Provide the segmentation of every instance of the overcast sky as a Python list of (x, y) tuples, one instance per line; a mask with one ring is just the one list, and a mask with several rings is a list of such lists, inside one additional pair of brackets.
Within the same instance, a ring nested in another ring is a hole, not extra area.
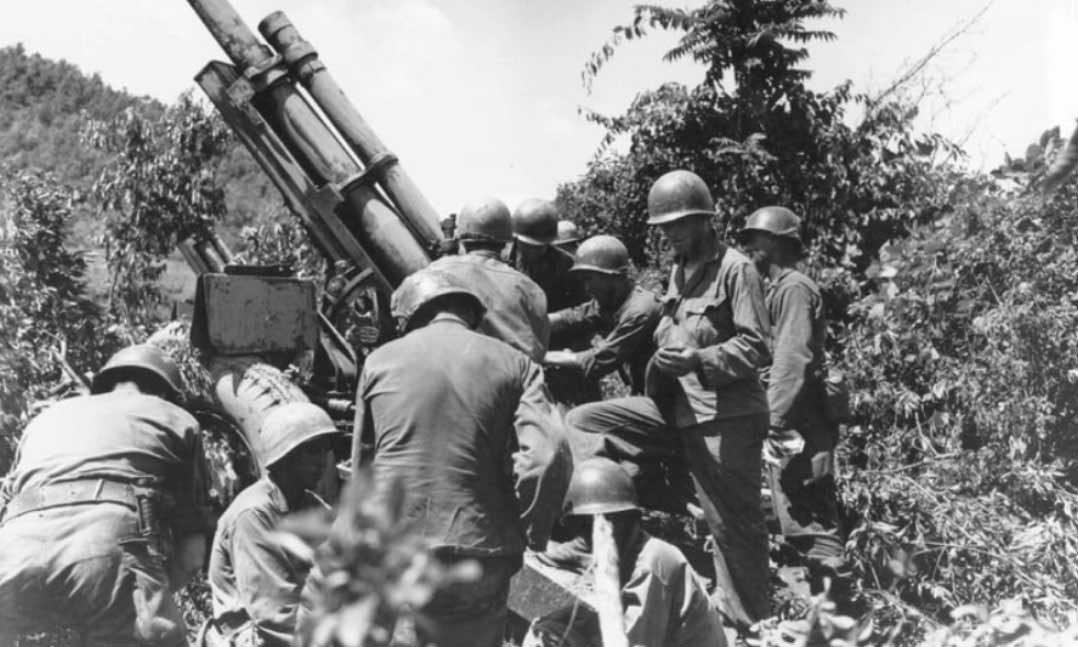
[[(675, 38), (661, 33), (621, 48), (588, 95), (580, 84), (580, 71), (588, 55), (603, 44), (613, 26), (632, 18), (630, 0), (233, 0), (252, 29), (267, 13), (280, 8), (315, 46), (348, 95), (442, 213), (454, 211), (472, 195), (501, 195), (511, 206), (529, 196), (551, 196), (558, 183), (579, 176), (602, 134), (577, 114), (579, 105), (611, 114), (625, 108), (636, 93), (670, 80), (694, 83), (702, 73), (690, 64), (663, 64), (660, 56)], [(923, 123), (966, 143), (974, 165), (993, 167), (1006, 151), (1019, 156), (1044, 128), (1059, 124), (1068, 132), (1078, 114), (1078, 83), (1074, 82), (1078, 53), (1078, 3), (1073, 0), (996, 0), (979, 23), (935, 61), (929, 72), (945, 91), (926, 99)], [(0, 23), (0, 45), (22, 42), (29, 50), (74, 63), (115, 86), (169, 102), (193, 84), (191, 78), (208, 59), (225, 57), (184, 0), (34, 0), (9, 7)], [(815, 46), (810, 64), (816, 87), (829, 87), (849, 78), (865, 92), (887, 87), (907, 62), (923, 55), (953, 27), (981, 10), (986, 0), (834, 0), (849, 11), (845, 19), (819, 24), (839, 34), (836, 43)]]

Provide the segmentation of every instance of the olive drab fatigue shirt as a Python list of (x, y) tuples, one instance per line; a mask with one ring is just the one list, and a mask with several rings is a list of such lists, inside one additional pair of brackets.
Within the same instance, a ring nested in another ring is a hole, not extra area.
[(643, 394), (646, 367), (655, 351), (654, 333), (662, 313), (661, 303), (653, 293), (635, 285), (624, 302), (613, 310), (605, 310), (593, 299), (587, 303), (552, 314), (550, 318), (552, 335), (590, 338), (596, 334), (603, 335), (590, 349), (575, 353), (582, 366), (585, 379), (594, 381), (625, 366), (628, 370), (623, 376), (628, 378), (628, 385), (634, 394)]
[(548, 347), (550, 329), (547, 314), (547, 300), (542, 290), (532, 279), (500, 260), (494, 252), (478, 250), (461, 255), (445, 256), (433, 262), (429, 268), (440, 270), (458, 278), (482, 300), (487, 309), (477, 331), (505, 342), (537, 361), (541, 361)]
[(283, 493), (267, 475), (239, 494), (220, 518), (211, 549), (208, 576), (212, 597), (214, 620), (218, 627), (234, 629), (249, 621), (266, 647), (287, 647), (292, 644), (301, 594), (311, 564), (287, 551), (275, 537), (277, 524), (291, 511)]
[(23, 433), (15, 465), (6, 480), (5, 499), (36, 487), (70, 481), (103, 479), (128, 483), (160, 491), (172, 500), (166, 511), (173, 533), (182, 534), (211, 531), (199, 424), (187, 411), (163, 399), (136, 392), (114, 391), (64, 400), (51, 406), (32, 420)]
[(543, 550), (553, 523), (559, 518), (573, 465), (562, 424), (549, 398), (540, 367), (522, 353), (497, 340), (470, 330), (459, 318), (443, 312), (430, 323), (376, 349), (365, 362), (357, 392), (356, 434), (353, 452), (354, 465), (359, 463), (360, 440), (367, 438), (373, 442), (372, 468), (376, 483), (385, 483), (400, 477), (407, 497), (405, 515), (421, 534), (433, 540), (440, 552), (458, 556), (485, 557), (522, 554), (526, 545)]
[(818, 286), (801, 272), (785, 267), (773, 280), (768, 290), (767, 303), (773, 327), (773, 362), (767, 374), (770, 426), (774, 429), (796, 429), (804, 423), (807, 417), (822, 417), (823, 394), (824, 347), (826, 336), (826, 324), (823, 301)]
[(752, 262), (738, 251), (719, 242), (717, 251), (691, 276), (685, 276), (682, 261), (675, 262), (666, 295), (662, 298), (664, 314), (656, 330), (657, 348), (672, 347), (700, 349), (701, 368), (678, 378), (663, 375), (651, 366), (648, 372), (648, 394), (653, 397), (669, 423), (680, 429), (707, 422), (769, 411), (768, 404), (758, 371), (770, 361), (769, 343), (770, 329), (761, 278)]

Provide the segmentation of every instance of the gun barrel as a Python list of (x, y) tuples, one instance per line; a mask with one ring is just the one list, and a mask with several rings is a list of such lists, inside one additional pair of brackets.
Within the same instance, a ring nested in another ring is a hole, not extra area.
[(284, 60), (293, 75), (306, 89), (360, 160), (375, 177), (408, 224), (427, 249), (432, 249), (444, 239), (437, 213), (383, 142), (347, 98), (310, 43), (304, 39), (283, 12), (278, 11), (270, 14), (259, 23), (259, 31)]
[(187, 0), (212, 35), (236, 66), (243, 70), (260, 65), (272, 57), (272, 51), (260, 42), (257, 37), (227, 0)]
[[(431, 255), (401, 217), (366, 179), (369, 175), (293, 82), (270, 48), (262, 44), (227, 0), (187, 0), (251, 86), (249, 104), (276, 134), (313, 185), (321, 189), (330, 187), (339, 192), (342, 200), (341, 216), (379, 273), (391, 287), (397, 285), (404, 277), (428, 264)], [(227, 95), (230, 89), (222, 88), (216, 103)], [(350, 259), (358, 263), (364, 260), (358, 257)]]

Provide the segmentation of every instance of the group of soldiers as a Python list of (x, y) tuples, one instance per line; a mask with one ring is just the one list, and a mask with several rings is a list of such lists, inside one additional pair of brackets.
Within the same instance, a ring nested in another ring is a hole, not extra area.
[[(701, 177), (679, 169), (656, 180), (648, 197), (648, 224), (659, 228), (676, 256), (666, 293), (660, 297), (635, 283), (627, 248), (614, 236), (599, 235), (580, 241), (550, 200), (527, 200), (513, 212), (493, 197), (467, 204), (456, 217), (457, 250), (406, 278), (391, 297), (400, 336), (367, 355), (357, 387), (352, 465), (369, 465), (376, 484), (396, 483), (406, 494), (404, 516), (445, 566), (473, 560), (481, 566), (479, 579), (450, 585), (436, 592), (400, 644), (502, 645), (511, 580), (529, 549), (548, 565), (586, 569), (592, 549), (586, 521), (599, 514), (611, 521), (619, 554), (625, 629), (631, 646), (726, 644), (721, 624), (744, 629), (769, 614), (768, 532), (760, 489), (768, 487), (781, 532), (819, 574), (840, 569), (843, 546), (831, 473), (838, 428), (825, 406), (825, 324), (820, 291), (796, 266), (801, 255), (800, 220), (786, 208), (768, 206), (752, 214), (738, 237), (744, 253), (722, 240), (713, 228), (714, 202)], [(304, 588), (324, 575), (281, 545), (274, 530), (285, 515), (319, 503), (311, 494), (328, 469), (338, 430), (326, 412), (311, 403), (280, 404), (264, 418), (258, 444), (264, 476), (238, 496), (215, 524), (199, 489), (198, 424), (180, 407), (181, 381), (176, 365), (153, 346), (135, 346), (116, 354), (95, 377), (91, 395), (58, 402), (29, 423), (4, 489), (0, 542), (0, 647), (12, 644), (19, 633), (59, 623), (78, 625), (87, 644), (184, 644), (185, 625), (169, 594), (207, 564), (214, 614), (199, 636), (206, 645), (288, 645), (306, 620)], [(638, 495), (655, 486), (649, 464), (670, 464), (695, 487), (696, 508), (710, 529), (715, 578), (711, 594), (677, 548), (642, 531)], [(541, 644), (598, 644), (598, 626), (575, 612), (534, 619), (529, 638)], [(629, 396), (603, 400), (600, 380), (615, 373), (625, 382)], [(392, 490), (378, 486), (367, 495), (376, 500)]]

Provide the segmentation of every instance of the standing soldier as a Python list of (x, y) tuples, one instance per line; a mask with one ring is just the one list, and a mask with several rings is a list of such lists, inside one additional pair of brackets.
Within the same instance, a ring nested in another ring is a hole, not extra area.
[(712, 533), (718, 607), (731, 623), (744, 628), (768, 615), (768, 540), (760, 493), (762, 443), (767, 434), (768, 405), (757, 371), (769, 362), (769, 326), (761, 279), (750, 259), (721, 242), (711, 224), (715, 206), (704, 180), (687, 170), (668, 172), (654, 183), (648, 196), (648, 225), (659, 226), (675, 253), (675, 264), (663, 303), (664, 313), (655, 333), (658, 349), (649, 365), (646, 390), (650, 397), (631, 397), (584, 405), (569, 412), (566, 425), (579, 432), (603, 434), (602, 455), (631, 463), (654, 456), (684, 457), (692, 475), (703, 511)]
[(824, 346), (827, 332), (823, 303), (818, 285), (794, 268), (801, 255), (800, 219), (787, 208), (773, 206), (760, 209), (750, 216), (741, 234), (747, 250), (759, 271), (771, 281), (766, 300), (772, 323), (773, 362), (768, 373), (768, 399), (770, 407), (770, 430), (764, 453), (771, 458), (767, 470), (773, 505), (783, 536), (809, 559), (810, 566), (834, 569), (841, 565), (844, 542), (839, 527), (836, 489), (833, 476), (834, 447), (837, 441), (837, 425), (828, 419), (824, 404), (826, 400)]
[(484, 307), (476, 295), (447, 274), (427, 268), (407, 277), (392, 297), (392, 309), (404, 336), (375, 350), (366, 361), (358, 386), (353, 465), (360, 465), (362, 441), (373, 444), (371, 463), (375, 483), (387, 484), (399, 478), (407, 497), (404, 514), (419, 534), (432, 540), (438, 558), (448, 564), (473, 558), (483, 567), (479, 581), (450, 585), (420, 611), (428, 622), (417, 628), (421, 639), (445, 647), (502, 645), (510, 577), (520, 568), (525, 546), (542, 550), (561, 508), (573, 466), (560, 421), (548, 397), (540, 367), (522, 353), (501, 342), (472, 331), (483, 316)]
[(15, 466), (5, 481), (5, 503), (0, 530), (0, 645), (12, 645), (19, 633), (71, 625), (80, 632), (82, 645), (186, 645), (184, 622), (170, 594), (202, 567), (209, 524), (201, 470), (200, 429), (195, 419), (176, 404), (182, 395), (180, 374), (175, 364), (160, 350), (150, 345), (135, 345), (116, 353), (93, 379), (90, 395), (58, 402), (33, 419), (24, 431)]
[[(600, 235), (588, 239), (580, 245), (571, 272), (581, 277), (585, 290), (592, 298), (586, 304), (550, 314), (551, 334), (561, 339), (578, 339), (587, 343), (588, 349), (583, 351), (557, 350), (548, 352), (544, 361), (548, 365), (577, 370), (583, 374), (590, 402), (600, 399), (599, 380), (608, 374), (618, 370), (633, 394), (643, 394), (646, 367), (655, 350), (653, 336), (662, 313), (660, 303), (653, 293), (638, 286), (629, 276), (628, 250), (614, 236)], [(597, 335), (604, 336), (593, 345), (590, 340)]]
[(588, 299), (581, 285), (570, 276), (569, 271), (573, 264), (573, 259), (571, 254), (557, 247), (559, 215), (556, 205), (551, 201), (539, 199), (528, 199), (522, 203), (512, 215), (512, 222), (514, 238), (513, 259), (514, 266), (535, 281), (546, 295), (548, 312), (553, 312), (577, 305)]
[(430, 267), (449, 274), (471, 289), (488, 307), (477, 331), (505, 342), (537, 361), (542, 361), (549, 339), (546, 297), (538, 285), (527, 276), (501, 261), (500, 254), (513, 238), (511, 216), (508, 208), (499, 199), (487, 197), (467, 205), (459, 212), (456, 232), (464, 254), (446, 256), (435, 261)]
[(220, 518), (212, 547), (208, 576), (213, 602), (213, 619), (206, 630), (206, 646), (259, 645), (266, 647), (287, 647), (292, 644), (301, 592), (311, 565), (287, 551), (275, 537), (277, 525), (289, 514), (321, 502), (312, 495), (328, 466), (327, 456), (332, 447), (333, 437), (339, 433), (333, 421), (323, 409), (309, 402), (291, 402), (274, 407), (266, 417), (260, 431), (262, 450), (261, 462), (267, 471), (261, 479), (241, 492)]

